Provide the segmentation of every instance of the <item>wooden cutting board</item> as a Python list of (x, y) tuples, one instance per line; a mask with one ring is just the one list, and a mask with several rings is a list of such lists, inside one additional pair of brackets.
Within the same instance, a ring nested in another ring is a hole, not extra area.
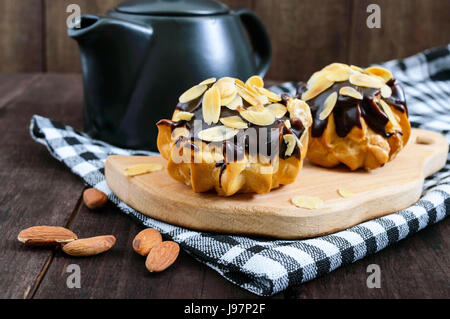
[[(160, 157), (130, 156), (111, 156), (107, 158), (105, 170), (107, 184), (118, 197), (130, 206), (148, 216), (173, 224), (197, 230), (211, 231), (238, 234), (260, 235), (286, 239), (305, 238), (331, 233), (351, 227), (364, 221), (385, 215), (406, 208), (418, 200), (422, 192), (424, 178), (437, 171), (445, 165), (448, 153), (448, 144), (444, 137), (436, 132), (414, 129), (409, 143), (396, 159), (381, 168), (368, 172), (360, 170), (353, 173), (344, 167), (327, 169), (315, 166), (306, 161), (295, 183), (281, 187), (267, 194), (239, 194), (228, 198), (217, 196), (214, 192), (202, 193), (194, 193), (191, 188), (172, 179), (165, 170), (130, 178), (124, 175), (124, 169), (132, 165), (150, 162), (166, 165), (166, 161)], [(325, 202), (320, 208), (309, 210), (296, 207), (291, 204), (290, 199), (297, 195), (318, 196)], [(356, 195), (349, 198), (343, 198), (338, 194), (337, 189), (347, 189)]]

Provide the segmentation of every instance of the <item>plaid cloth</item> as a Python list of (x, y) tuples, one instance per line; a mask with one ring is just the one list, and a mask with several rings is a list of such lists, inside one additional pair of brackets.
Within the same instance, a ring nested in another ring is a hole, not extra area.
[[(104, 174), (104, 165), (106, 157), (113, 154), (130, 155), (156, 155), (150, 152), (121, 149), (91, 138), (85, 134), (41, 116), (35, 115), (31, 121), (30, 131), (33, 139), (47, 147), (52, 156), (65, 164), (87, 184), (106, 193), (111, 201), (118, 206), (121, 211), (133, 217), (143, 226), (156, 228), (166, 237), (179, 243), (190, 255), (214, 269), (230, 281), (258, 295), (270, 296), (291, 286), (300, 284), (330, 272), (343, 265), (355, 262), (417, 232), (428, 226), (444, 219), (450, 213), (450, 193), (449, 160), (443, 169), (426, 180), (422, 198), (414, 205), (402, 211), (363, 223), (349, 229), (325, 236), (304, 240), (276, 240), (194, 231), (172, 225), (147, 217), (123, 203), (111, 192), (106, 184)], [(450, 107), (448, 103), (450, 96), (450, 46), (429, 50), (403, 60), (391, 61), (384, 64), (404, 85), (413, 126), (436, 130), (444, 134), (450, 142)], [(296, 83), (287, 83), (271, 89), (277, 92), (295, 93)]]

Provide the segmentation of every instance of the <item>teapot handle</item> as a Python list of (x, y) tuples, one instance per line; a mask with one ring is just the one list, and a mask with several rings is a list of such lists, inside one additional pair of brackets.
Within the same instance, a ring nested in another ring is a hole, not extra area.
[(255, 51), (256, 64), (257, 68), (257, 72), (262, 78), (266, 73), (270, 64), (272, 54), (272, 50), (269, 36), (267, 32), (265, 27), (257, 15), (253, 12), (247, 9), (238, 9), (234, 11), (240, 18), (243, 24), (247, 30), (253, 47)]

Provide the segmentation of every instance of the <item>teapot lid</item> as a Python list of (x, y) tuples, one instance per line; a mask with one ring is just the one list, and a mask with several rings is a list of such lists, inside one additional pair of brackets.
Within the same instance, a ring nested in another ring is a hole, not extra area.
[(225, 14), (229, 12), (229, 9), (226, 5), (215, 0), (130, 0), (118, 5), (115, 10), (124, 13), (129, 14), (152, 15), (177, 16), (197, 16), (212, 15)]

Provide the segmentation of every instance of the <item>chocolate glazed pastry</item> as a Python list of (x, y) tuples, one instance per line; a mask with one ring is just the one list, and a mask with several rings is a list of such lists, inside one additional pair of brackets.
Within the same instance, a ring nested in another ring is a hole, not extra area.
[(363, 168), (368, 170), (378, 168), (394, 158), (399, 151), (405, 146), (409, 138), (411, 130), (404, 93), (401, 86), (388, 70), (378, 67), (371, 67), (364, 70), (358, 67), (338, 63), (334, 63), (313, 74), (306, 85), (300, 85), (298, 89), (298, 95), (310, 105), (313, 121), (308, 156), (311, 162), (324, 167), (334, 167), (342, 162), (352, 170)]
[(309, 131), (312, 121), (309, 107), (302, 101), (286, 96), (281, 97), (264, 88), (263, 80), (257, 76), (253, 76), (245, 83), (235, 78), (208, 79), (190, 89), (180, 96), (178, 104), (171, 120), (162, 120), (158, 122), (158, 148), (163, 157), (168, 160), (168, 171), (170, 176), (191, 186), (196, 193), (215, 189), (219, 195), (229, 196), (239, 192), (247, 192), (266, 193), (275, 188), (294, 181), (300, 169), (307, 150)]

